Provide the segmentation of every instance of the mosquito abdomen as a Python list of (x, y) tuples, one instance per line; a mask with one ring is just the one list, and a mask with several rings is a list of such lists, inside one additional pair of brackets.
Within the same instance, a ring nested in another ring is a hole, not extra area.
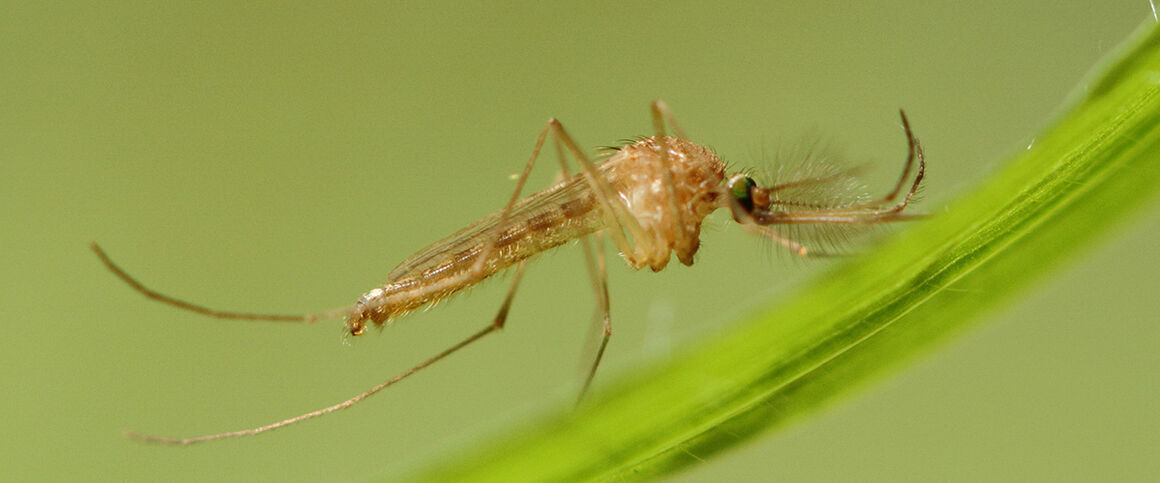
[[(368, 320), (380, 326), (415, 309), (440, 301), (534, 255), (601, 229), (605, 225), (599, 204), (581, 176), (577, 175), (519, 201), (513, 208), (502, 228), (496, 229), (501, 213), (496, 212), (452, 235), (421, 250), (404, 261), (390, 273), (389, 282), (364, 294), (356, 304), (357, 309), (346, 325), (353, 335), (361, 334)], [(480, 263), (479, 256), (486, 251), (486, 258)], [(491, 250), (486, 250), (488, 243), (495, 243)]]

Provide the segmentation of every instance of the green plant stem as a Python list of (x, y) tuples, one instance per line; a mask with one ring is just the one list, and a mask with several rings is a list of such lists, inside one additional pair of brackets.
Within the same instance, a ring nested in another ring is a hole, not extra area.
[[(958, 330), (985, 310), (992, 310), (1153, 198), (1160, 184), (1160, 34), (1153, 30), (1139, 33), (1131, 46), (1120, 50), (1105, 73), (1048, 132), (975, 191), (866, 256), (846, 264), (785, 303), (766, 305), (737, 323), (729, 334), (684, 352), (662, 366), (647, 369), (617, 384), (580, 410), (547, 415), (528, 429), (452, 460), (444, 460), (424, 478), (511, 481), (639, 477), (665, 473), (693, 463), (749, 437), (816, 410), (837, 395), (846, 393)], [(932, 163), (931, 176), (937, 176), (937, 163)]]

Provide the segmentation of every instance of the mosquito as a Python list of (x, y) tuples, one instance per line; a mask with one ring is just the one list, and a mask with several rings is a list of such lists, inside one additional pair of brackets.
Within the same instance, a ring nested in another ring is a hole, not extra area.
[[(345, 330), (351, 337), (364, 334), (369, 323), (381, 328), (390, 321), (451, 296), (507, 269), (515, 271), (497, 315), (483, 329), (403, 372), (345, 401), (263, 426), (188, 438), (165, 437), (126, 431), (127, 436), (149, 442), (182, 445), (258, 434), (345, 409), (503, 328), (526, 265), (533, 256), (576, 239), (581, 241), (602, 327), (598, 348), (584, 379), (580, 398), (587, 392), (612, 334), (605, 258), (601, 241), (606, 235), (632, 269), (664, 270), (673, 255), (684, 265), (692, 265), (700, 243), (702, 221), (716, 210), (725, 209), (742, 228), (772, 240), (800, 258), (827, 254), (826, 250), (786, 236), (796, 227), (855, 227), (909, 219), (918, 215), (903, 212), (919, 188), (925, 173), (924, 153), (903, 111), (899, 111), (909, 150), (900, 178), (889, 193), (875, 199), (852, 196), (819, 197), (806, 195), (843, 190), (855, 170), (822, 170), (763, 186), (745, 172), (726, 174), (726, 165), (713, 151), (688, 139), (663, 100), (650, 103), (654, 135), (612, 148), (599, 165), (587, 155), (554, 117), (544, 126), (504, 208), (413, 254), (387, 275), (388, 283), (367, 292), (352, 306), (315, 314), (289, 315), (220, 311), (165, 295), (146, 287), (113, 262), (96, 243), (90, 246), (106, 267), (136, 291), (159, 302), (214, 318), (312, 323), (346, 316)], [(547, 188), (523, 198), (519, 197), (548, 137), (552, 136), (562, 178)], [(575, 159), (580, 171), (571, 175), (566, 153)], [(594, 251), (589, 237), (598, 245)]]

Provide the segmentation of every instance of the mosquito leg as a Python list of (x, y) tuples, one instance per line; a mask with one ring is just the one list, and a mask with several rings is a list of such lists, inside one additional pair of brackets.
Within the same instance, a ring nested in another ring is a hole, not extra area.
[[(516, 188), (501, 213), (495, 228), (495, 236), (491, 237), (478, 256), (470, 272), (474, 277), (482, 273), (484, 264), (494, 249), (500, 236), (506, 228), (506, 222), (526, 183), (528, 177), (538, 158), (548, 134), (554, 132), (557, 142), (563, 142), (577, 159), (596, 196), (604, 207), (605, 217), (612, 228), (610, 232), (622, 253), (631, 258), (633, 253), (632, 247), (621, 231), (614, 228), (627, 226), (635, 241), (640, 244), (644, 241), (643, 230), (615, 195), (605, 179), (596, 172), (596, 168), (562, 126), (556, 118), (551, 118), (540, 132), (531, 155), (518, 180)], [(560, 165), (566, 168), (565, 160), (560, 156)], [(562, 151), (557, 147), (558, 154)]]
[[(679, 125), (667, 105), (663, 100), (658, 99), (653, 101), (652, 108), (654, 115), (659, 114), (667, 121), (678, 138), (689, 140), (689, 139), (685, 132)], [(656, 121), (654, 116), (654, 126)]]
[(655, 138), (660, 146), (661, 176), (667, 195), (669, 211), (672, 217), (674, 232), (678, 234), (678, 248), (677, 252), (680, 256), (682, 263), (691, 264), (692, 260), (685, 260), (685, 255), (688, 251), (689, 238), (681, 211), (678, 206), (675, 184), (672, 171), (672, 163), (665, 126), (665, 118), (669, 119), (679, 137), (685, 138), (683, 131), (677, 126), (667, 105), (660, 99), (652, 101), (651, 110)]
[[(603, 241), (601, 232), (596, 232), (592, 237), (596, 239), (597, 251), (598, 255), (594, 255), (592, 245), (588, 237), (582, 237), (580, 241), (591, 283), (596, 299), (597, 310), (594, 319), (599, 318), (602, 322), (602, 339), (598, 348), (596, 358), (585, 377), (581, 390), (577, 397), (577, 404), (582, 400), (590, 385), (608, 342), (611, 334), (611, 328), (609, 308), (610, 297), (608, 292)], [(558, 136), (555, 143), (558, 159), (561, 165), (562, 174), (568, 174), (569, 170), (565, 161), (563, 149), (560, 138)]]
[(497, 244), (500, 236), (507, 227), (505, 226), (513, 207), (518, 200), (533, 167), (538, 157), (552, 125), (552, 120), (539, 133), (530, 157), (518, 179), (516, 187), (502, 211), (494, 229), (494, 234), (484, 246), (468, 273), (472, 276), (477, 276), (483, 272), (484, 264)]
[(900, 116), (908, 144), (908, 156), (899, 180), (891, 191), (880, 199), (869, 202), (863, 205), (880, 205), (891, 202), (899, 195), (911, 173), (917, 159), (918, 166), (918, 174), (903, 202), (899, 206), (904, 206), (916, 190), (923, 176), (925, 168), (925, 162), (922, 148), (918, 140), (914, 135), (904, 111), (900, 109)]
[(589, 268), (595, 282), (593, 286), (596, 294), (598, 309), (602, 318), (602, 337), (594, 360), (586, 375), (580, 392), (577, 398), (577, 405), (582, 400), (589, 388), (601, 361), (612, 334), (610, 315), (610, 308), (605, 256), (601, 239), (597, 236), (596, 243), (596, 255), (595, 263), (589, 252), (587, 258)]
[(911, 194), (921, 179), (924, 168), (924, 160), (921, 146), (919, 142), (912, 132), (909, 122), (904, 110), (900, 109), (899, 113), (908, 143), (908, 157), (902, 174), (893, 190), (882, 199), (884, 203), (893, 200), (900, 192), (910, 174), (916, 158), (918, 159), (919, 167), (919, 175), (911, 190)]
[(287, 321), (308, 323), (350, 315), (354, 309), (349, 307), (319, 313), (295, 315), (287, 314), (269, 314), (223, 311), (209, 308), (195, 304), (160, 293), (147, 287), (114, 263), (111, 259), (97, 243), (91, 243), (90, 247), (105, 266), (109, 270), (133, 289), (146, 297), (180, 309), (197, 313), (210, 317), (222, 319), (272, 321)]
[[(627, 209), (604, 177), (599, 173), (597, 168), (559, 122), (554, 118), (549, 120), (549, 128), (553, 130), (559, 140), (576, 159), (584, 176), (596, 197), (604, 209), (604, 215), (609, 225), (609, 233), (618, 249), (630, 263), (639, 268), (647, 259), (646, 254), (653, 253), (653, 243), (639, 223)], [(633, 238), (631, 245), (622, 231), (627, 231)]]
[(511, 285), (500, 308), (492, 322), (488, 326), (449, 348), (397, 375), (345, 401), (323, 408), (259, 427), (215, 434), (186, 438), (175, 438), (143, 434), (132, 431), (125, 431), (126, 436), (146, 442), (176, 445), (188, 445), (208, 441), (254, 435), (287, 426), (347, 408), (371, 396), (421, 370), (441, 360), (487, 335), (502, 329), (506, 322), (515, 293), (523, 274), (525, 266), (522, 261), (516, 268)]
[[(591, 284), (595, 288), (599, 286), (600, 282), (592, 249), (589, 237), (585, 236), (580, 238), (580, 242), (588, 270)], [(571, 174), (565, 159), (565, 155), (560, 137), (555, 137), (554, 142), (558, 161), (560, 165), (560, 178), (564, 178)], [(602, 232), (597, 231), (593, 236), (599, 238)]]

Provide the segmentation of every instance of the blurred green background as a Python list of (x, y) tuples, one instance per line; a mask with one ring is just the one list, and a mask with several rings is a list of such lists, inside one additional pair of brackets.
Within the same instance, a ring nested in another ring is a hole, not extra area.
[[(225, 1), (193, 5), (44, 3), (8, 5), (0, 23), (0, 297), (1, 455), (1, 479), (350, 479), (403, 474), (571, 401), (578, 388), (593, 301), (578, 249), (557, 250), (531, 266), (505, 332), (348, 411), (258, 437), (178, 449), (140, 444), (121, 437), (122, 429), (185, 436), (257, 426), (345, 399), (444, 348), (487, 323), (506, 287), (496, 282), (345, 346), (336, 321), (309, 326), (217, 321), (149, 302), (107, 273), (86, 247), (96, 239), (126, 268), (157, 289), (219, 308), (296, 313), (350, 304), (409, 254), (503, 204), (544, 120), (555, 115), (584, 145), (595, 146), (650, 132), (647, 104), (665, 98), (693, 138), (711, 146), (735, 167), (767, 164), (776, 152), (811, 134), (841, 146), (853, 162), (873, 162), (873, 186), (887, 187), (905, 150), (895, 111), (905, 106), (931, 164), (922, 209), (933, 213), (1033, 141), (1096, 61), (1153, 14), (1147, 1), (880, 2), (849, 5), (814, 2), (563, 6), (532, 2), (494, 5), (356, 3), (252, 7)], [(679, 479), (1143, 479), (1160, 475), (1160, 398), (1159, 210), (1155, 206), (989, 321), (841, 404), (682, 473)], [(614, 259), (610, 277), (615, 334), (596, 385), (718, 331), (758, 300), (785, 293), (826, 268), (827, 262), (799, 262), (733, 227), (719, 213), (709, 225), (696, 266), (635, 273)], [(531, 186), (545, 186), (555, 173), (543, 168)]]

